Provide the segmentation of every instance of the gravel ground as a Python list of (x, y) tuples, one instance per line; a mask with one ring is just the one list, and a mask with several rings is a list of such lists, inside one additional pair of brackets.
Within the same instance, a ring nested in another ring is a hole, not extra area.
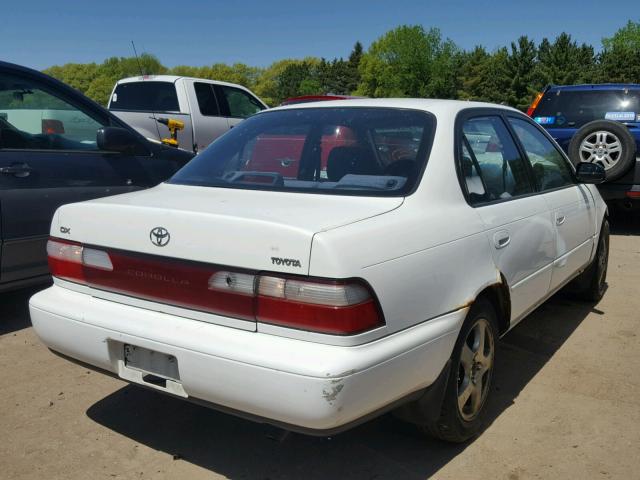
[(308, 437), (245, 421), (139, 388), (91, 371), (52, 355), (37, 339), (28, 319), (27, 302), (32, 290), (0, 295), (0, 364), (2, 373), (0, 403), (0, 479), (216, 478), (277, 479), (355, 478), (372, 479), (421, 479), (430, 477), (443, 479), (616, 478), (625, 479), (640, 478), (640, 312), (640, 227), (633, 225), (613, 230), (609, 271), (609, 291), (596, 307), (577, 302), (558, 294), (504, 337), (499, 353), (494, 396), (490, 409), (491, 424), (481, 436), (467, 445), (455, 446), (434, 442), (388, 415), (332, 438)]

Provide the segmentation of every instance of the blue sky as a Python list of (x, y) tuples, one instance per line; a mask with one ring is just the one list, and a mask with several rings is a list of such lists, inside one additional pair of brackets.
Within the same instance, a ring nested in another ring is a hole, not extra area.
[(11, 11), (4, 7), (0, 19), (0, 59), (40, 69), (69, 62), (101, 62), (109, 56), (129, 56), (131, 52), (130, 40), (134, 40), (139, 52), (145, 51), (155, 54), (167, 67), (180, 64), (205, 65), (217, 62), (240, 62), (263, 67), (280, 58), (314, 56), (330, 58), (347, 55), (357, 39), (366, 47), (384, 32), (401, 24), (420, 24), (428, 28), (434, 26), (464, 49), (481, 43), (490, 49), (505, 45), (523, 33), (538, 40), (546, 36), (552, 38), (565, 29), (576, 39), (599, 47), (601, 38), (612, 34), (629, 20), (640, 21), (637, 1), (575, 1), (462, 0), (458, 1), (404, 0), (335, 1), (327, 0), (312, 2), (276, 0), (177, 1), (121, 0), (94, 1), (32, 0), (11, 3)]

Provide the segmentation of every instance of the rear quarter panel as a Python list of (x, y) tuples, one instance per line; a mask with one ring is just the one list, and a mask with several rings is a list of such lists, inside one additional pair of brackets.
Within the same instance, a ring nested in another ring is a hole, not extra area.
[(385, 317), (389, 334), (435, 317), (468, 306), (482, 289), (501, 280), (494, 265), (488, 241), (479, 218), (472, 209), (464, 206), (441, 206), (418, 213), (414, 207), (406, 204), (393, 212), (345, 227), (317, 234), (314, 238), (311, 257), (311, 275), (325, 277), (360, 277), (365, 279), (376, 293)]

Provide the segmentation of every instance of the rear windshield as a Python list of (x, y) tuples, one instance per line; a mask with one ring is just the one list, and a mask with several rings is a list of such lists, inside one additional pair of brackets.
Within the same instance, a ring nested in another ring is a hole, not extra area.
[(176, 91), (175, 84), (170, 82), (146, 81), (141, 82), (136, 82), (122, 83), (117, 86), (112, 96), (109, 106), (110, 110), (122, 111), (175, 112), (180, 112)]
[(433, 135), (434, 121), (431, 115), (419, 111), (381, 108), (310, 108), (266, 112), (252, 117), (240, 124), (213, 143), (183, 168), (171, 179), (169, 183), (243, 189), (258, 189), (278, 191), (293, 191), (328, 194), (350, 194), (384, 196), (402, 195), (412, 190), (424, 166)]
[(545, 127), (562, 128), (579, 128), (592, 121), (605, 119), (610, 120), (628, 122), (635, 122), (640, 120), (639, 91), (628, 91), (621, 89), (619, 90), (595, 90), (575, 91), (559, 90), (546, 92), (533, 114), (534, 120)]

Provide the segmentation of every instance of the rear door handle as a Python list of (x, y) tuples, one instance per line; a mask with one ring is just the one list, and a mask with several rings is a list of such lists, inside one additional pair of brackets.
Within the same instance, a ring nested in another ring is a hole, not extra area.
[(500, 249), (504, 248), (509, 245), (510, 241), (510, 237), (509, 233), (505, 230), (502, 230), (495, 233), (493, 238), (494, 240), (494, 245), (496, 249)]
[(13, 164), (9, 166), (5, 167), (0, 167), (0, 174), (13, 175), (17, 177), (25, 177), (29, 175), (33, 170), (30, 166), (25, 163), (20, 164)]
[(566, 216), (562, 213), (557, 212), (555, 215), (555, 221), (557, 226), (559, 226), (565, 223), (566, 219)]

